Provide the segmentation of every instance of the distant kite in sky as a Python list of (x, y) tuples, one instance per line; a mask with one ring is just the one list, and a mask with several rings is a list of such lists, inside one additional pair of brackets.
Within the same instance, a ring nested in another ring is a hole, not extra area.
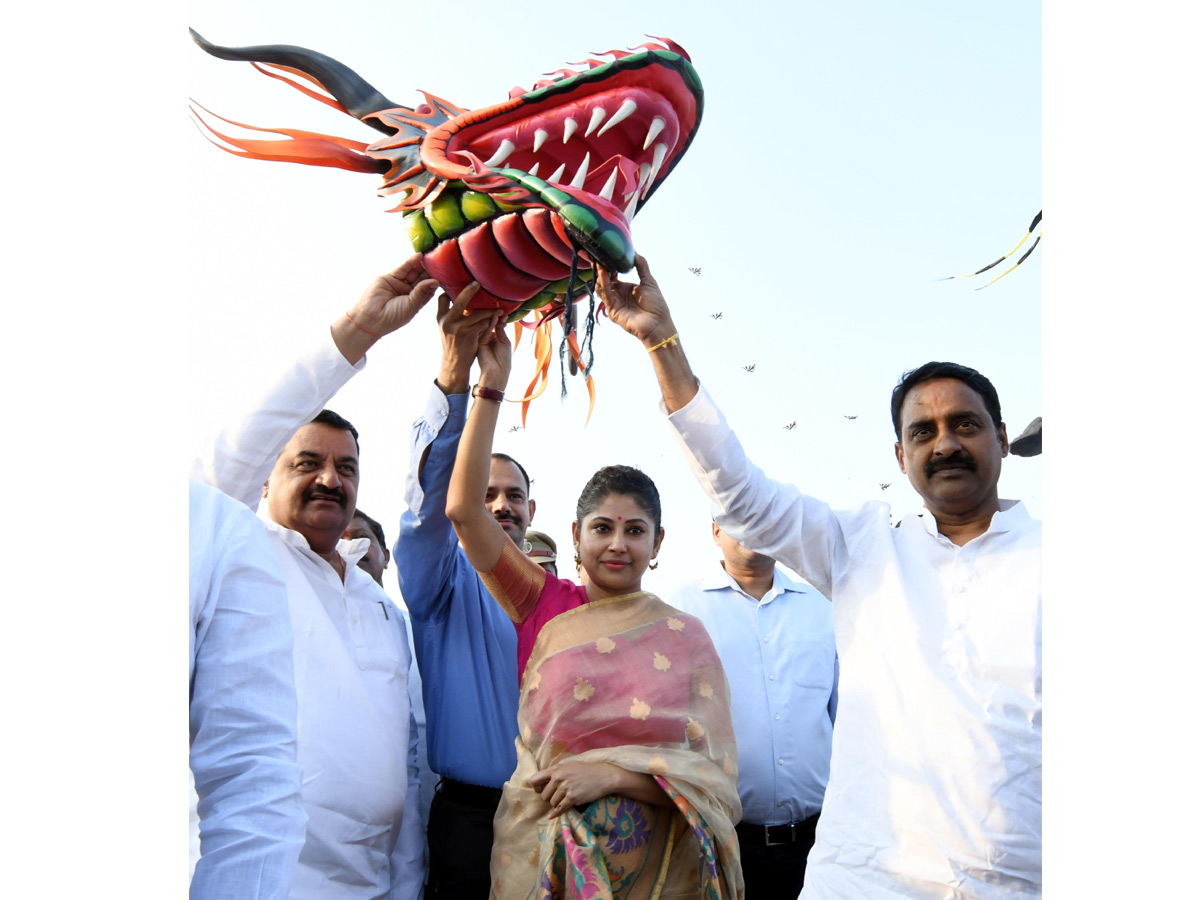
[(711, 314), (711, 318), (715, 320), (720, 320), (723, 316), (723, 312), (716, 312), (718, 313)]
[(584, 370), (592, 406), (596, 395), (590, 374), (594, 297), (586, 317), (581, 347), (575, 336), (574, 302), (589, 293), (597, 266), (627, 273), (635, 263), (629, 223), (677, 165), (699, 130), (704, 90), (684, 48), (666, 38), (656, 38), (629, 50), (612, 50), (548, 74), (527, 90), (514, 87), (500, 103), (469, 111), (421, 90), (425, 102), (411, 108), (390, 100), (346, 65), (315, 51), (288, 45), (221, 47), (190, 31), (194, 41), (213, 57), (250, 62), (255, 69), (383, 133), (373, 144), (306, 131), (245, 125), (204, 110), (210, 116), (241, 129), (284, 136), (282, 141), (227, 136), (191, 109), (216, 146), (237, 156), (331, 167), (384, 176), (379, 195), (396, 195), (413, 248), (424, 254), (424, 267), (453, 299), (474, 279), (481, 287), (470, 307), (502, 310), (517, 325), (516, 344), (523, 325), (534, 329), (538, 370), (523, 399), (523, 418), (530, 401), (544, 390), (551, 358), (550, 323), (561, 316), (564, 332), (558, 355)]
[(857, 415), (844, 415), (844, 418), (848, 420), (853, 420), (857, 419)]
[(749, 373), (755, 372), (756, 364), (750, 364), (752, 365), (743, 366), (744, 370)]
[(698, 277), (701, 275), (701, 267), (689, 267), (688, 271)]
[(879, 486), (881, 490), (885, 490), (889, 487), (891, 483), (880, 483)]
[(797, 424), (795, 420), (794, 420), (783, 427), (787, 430), (793, 430)]
[[(961, 278), (969, 278), (987, 271), (1013, 255), (1025, 242), (1040, 224), (1042, 219), (1042, 211), (1039, 210), (1030, 225), (1027, 232), (1013, 249), (1003, 256), (993, 262), (974, 272), (963, 275), (950, 276), (938, 280), (953, 280)], [(1040, 230), (1036, 239), (1027, 251), (1010, 267), (987, 283), (976, 290), (981, 290), (1001, 279), (1027, 259), (1039, 243), (1042, 236)]]

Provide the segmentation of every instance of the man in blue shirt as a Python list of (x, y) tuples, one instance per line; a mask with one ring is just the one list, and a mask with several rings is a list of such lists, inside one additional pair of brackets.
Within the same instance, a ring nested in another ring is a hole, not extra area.
[[(443, 360), (424, 415), (413, 426), (410, 468), (399, 537), (393, 550), (401, 591), (409, 610), (423, 687), (429, 767), (442, 777), (430, 808), (428, 830), (429, 866), (425, 899), (484, 900), (489, 896), (492, 823), (502, 787), (516, 768), (518, 685), (515, 628), (493, 599), (460, 548), (445, 511), (447, 489), (467, 411), (470, 370), (481, 336), (496, 323), (496, 310), (458, 312), (443, 295), (439, 301), (439, 324), (443, 337)], [(486, 503), (518, 546), (522, 546), (535, 509), (524, 469), (512, 459), (496, 453), (493, 459)]]
[(793, 580), (770, 557), (750, 551), (712, 523), (713, 536), (723, 555), (722, 569), (668, 599), (671, 604), (703, 621), (721, 658), (730, 684), (731, 705), (738, 750), (738, 787), (744, 815), (737, 827), (747, 899), (754, 900), (794, 900), (803, 885), (807, 857), (811, 848), (829, 774), (833, 723), (836, 711), (837, 665), (831, 603), (812, 586)]

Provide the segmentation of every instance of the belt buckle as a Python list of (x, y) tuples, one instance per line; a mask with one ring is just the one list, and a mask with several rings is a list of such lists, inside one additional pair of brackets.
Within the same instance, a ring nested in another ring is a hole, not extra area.
[[(768, 826), (764, 827), (764, 834), (765, 846), (769, 847), (786, 845), (795, 842), (795, 823), (790, 823), (786, 825)], [(787, 839), (774, 841), (771, 838), (771, 828), (788, 828), (788, 835)]]

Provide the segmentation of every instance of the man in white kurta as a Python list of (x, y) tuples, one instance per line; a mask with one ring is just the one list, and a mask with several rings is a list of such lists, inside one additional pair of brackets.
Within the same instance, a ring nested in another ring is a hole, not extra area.
[(898, 464), (926, 503), (924, 513), (906, 516), (893, 526), (887, 504), (876, 502), (851, 511), (836, 511), (790, 486), (771, 481), (747, 459), (738, 440), (691, 371), (666, 305), (644, 259), (638, 258), (639, 285), (617, 282), (602, 273), (598, 285), (612, 319), (644, 342), (658, 377), (666, 412), (696, 476), (720, 509), (717, 522), (736, 539), (796, 570), (831, 599), (840, 669), (839, 700), (829, 780), (801, 897), (852, 900), (1006, 900), (1041, 897), (1041, 528), (1019, 502), (998, 499), (997, 482), (1008, 444), (994, 388), (973, 369), (935, 362), (908, 374), (892, 395)]
[(302, 771), (302, 799), (309, 821), (290, 896), (294, 900), (397, 900), (420, 897), (424, 879), (424, 839), (418, 809), (417, 737), (406, 686), (411, 658), (401, 615), (379, 585), (356, 564), (369, 542), (339, 540), (353, 513), (358, 483), (357, 434), (339, 417), (328, 418), (321, 408), (365, 363), (365, 351), (375, 340), (409, 321), (437, 288), (415, 257), (375, 282), (317, 346), (302, 357), (234, 423), (222, 431), (191, 473), (256, 509), (261, 496), (268, 502), (267, 529), (284, 576), (292, 622), (298, 721), (297, 759)]
[(262, 524), (247, 507), (213, 488), (193, 480), (189, 482), (190, 669), (189, 676), (190, 765), (198, 795), (193, 797), (193, 814), (203, 822), (189, 895), (192, 900), (284, 900), (288, 895), (305, 832), (306, 818), (300, 798), (300, 771), (296, 761), (296, 705), (292, 655), (293, 642), (284, 583), (275, 554)]

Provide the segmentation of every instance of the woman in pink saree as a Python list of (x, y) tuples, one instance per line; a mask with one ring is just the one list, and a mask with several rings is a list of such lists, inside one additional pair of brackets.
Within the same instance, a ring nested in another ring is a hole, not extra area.
[(501, 322), (479, 342), (480, 380), (460, 443), (446, 510), (467, 555), (492, 594), (517, 625), (520, 692), (517, 768), (506, 785), (496, 817), (491, 869), (493, 897), (499, 900), (670, 900), (674, 898), (739, 899), (743, 893), (735, 824), (742, 813), (737, 791), (736, 750), (726, 680), (719, 658), (701, 623), (641, 590), (641, 579), (663, 540), (658, 492), (646, 474), (626, 466), (608, 466), (595, 474), (580, 497), (572, 534), (585, 585), (553, 577), (519, 550), (485, 505), (499, 401), (509, 375), (511, 348)]

